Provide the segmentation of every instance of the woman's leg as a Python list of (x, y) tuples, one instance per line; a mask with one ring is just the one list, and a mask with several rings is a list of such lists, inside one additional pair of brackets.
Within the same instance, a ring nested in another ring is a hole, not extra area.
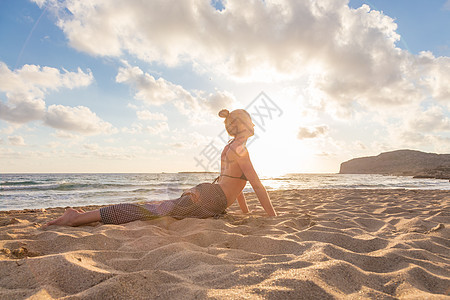
[[(155, 212), (158, 215), (170, 216), (177, 218), (191, 217), (198, 218), (205, 218), (217, 215), (223, 212), (227, 206), (227, 200), (223, 191), (219, 185), (207, 183), (201, 183), (183, 194), (180, 198), (172, 200), (164, 201), (160, 204)], [(153, 212), (151, 208), (148, 209)]]
[(82, 211), (83, 210), (78, 211), (72, 208), (67, 208), (63, 215), (56, 219), (45, 224), (43, 227), (46, 227), (52, 225), (78, 226), (87, 224), (98, 221), (101, 221), (100, 211), (98, 209), (96, 210), (86, 212)]
[(149, 220), (158, 216), (152, 211), (144, 205), (131, 203), (122, 203), (100, 208), (100, 212), (99, 210), (101, 221), (105, 224), (120, 224), (127, 223), (132, 221), (141, 220)]
[(163, 201), (156, 203), (140, 205), (141, 204), (118, 204), (87, 212), (77, 210), (70, 208), (59, 218), (44, 225), (44, 227), (51, 225), (58, 225), (77, 226), (86, 224), (97, 221), (100, 221), (106, 224), (121, 224), (137, 220), (147, 220), (163, 216), (169, 216), (177, 218), (190, 217), (204, 218), (213, 216), (221, 213), (226, 209), (227, 203), (226, 197), (223, 191), (219, 185), (204, 183), (198, 185), (189, 192), (183, 193), (181, 197), (176, 199)]
[(86, 212), (80, 210), (76, 210), (72, 208), (68, 208), (63, 215), (56, 219), (45, 224), (43, 228), (52, 225), (78, 226), (88, 224), (93, 222), (100, 221), (106, 224), (122, 224), (137, 220), (143, 220), (150, 219), (156, 216), (140, 205), (136, 204), (117, 204)]
[[(72, 208), (68, 208), (63, 215), (58, 218), (43, 225), (44, 228), (51, 225), (78, 226), (88, 224), (93, 222), (100, 221), (106, 224), (122, 224), (137, 220), (147, 220), (159, 216), (150, 210), (138, 204), (130, 204), (118, 204), (100, 208), (96, 210), (85, 212), (81, 210), (76, 210)], [(159, 205), (154, 205), (154, 207), (158, 207)]]

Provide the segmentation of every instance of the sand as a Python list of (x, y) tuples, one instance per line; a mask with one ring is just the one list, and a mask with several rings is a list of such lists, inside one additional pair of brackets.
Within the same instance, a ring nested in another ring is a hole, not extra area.
[(167, 217), (149, 221), (137, 221), (121, 225), (104, 225), (100, 223), (78, 227), (52, 226), (44, 230), (39, 226), (64, 212), (64, 208), (0, 212), (0, 299), (205, 299), (366, 299), (450, 299), (450, 191), (398, 190), (291, 190), (269, 192), (279, 217), (266, 217), (253, 193), (246, 194), (252, 214), (242, 214), (236, 204), (229, 208), (226, 215), (218, 219), (190, 219), (177, 220)]

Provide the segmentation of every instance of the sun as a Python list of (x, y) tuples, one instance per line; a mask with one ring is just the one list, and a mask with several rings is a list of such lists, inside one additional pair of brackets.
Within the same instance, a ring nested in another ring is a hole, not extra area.
[(279, 177), (288, 173), (299, 173), (304, 172), (302, 166), (308, 158), (310, 154), (308, 149), (296, 138), (296, 132), (293, 130), (286, 130), (286, 126), (278, 128), (274, 126), (272, 129), (253, 137), (254, 140), (249, 140), (248, 147), (251, 159), (257, 173), (263, 177)]

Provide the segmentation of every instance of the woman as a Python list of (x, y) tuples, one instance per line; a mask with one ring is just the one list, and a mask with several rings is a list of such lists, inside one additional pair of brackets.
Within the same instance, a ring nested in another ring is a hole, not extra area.
[(263, 208), (269, 216), (277, 216), (266, 190), (260, 180), (251, 163), (246, 145), (247, 139), (254, 134), (254, 125), (249, 114), (244, 110), (240, 109), (230, 112), (224, 109), (219, 112), (220, 117), (225, 118), (225, 127), (230, 136), (234, 137), (224, 148), (221, 155), (221, 174), (211, 183), (202, 183), (182, 194), (180, 198), (153, 203), (139, 204), (118, 204), (86, 212), (68, 208), (61, 217), (46, 224), (43, 226), (59, 225), (77, 226), (93, 222), (100, 221), (106, 224), (121, 224), (136, 220), (144, 220), (162, 216), (169, 216), (177, 218), (190, 217), (204, 218), (218, 215), (237, 200), (242, 211), (248, 214), (248, 209), (245, 198), (242, 192), (248, 180), (252, 186)]

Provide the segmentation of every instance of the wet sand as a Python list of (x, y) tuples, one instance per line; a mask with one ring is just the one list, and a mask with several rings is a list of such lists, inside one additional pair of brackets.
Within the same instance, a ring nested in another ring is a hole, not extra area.
[(348, 299), (450, 299), (450, 191), (400, 190), (291, 190), (269, 192), (279, 217), (266, 217), (253, 192), (246, 195), (252, 214), (243, 214), (236, 203), (219, 219), (189, 219), (178, 220), (167, 217), (149, 221), (137, 221), (121, 225), (106, 225), (99, 223), (78, 227), (52, 226), (46, 229), (39, 228), (42, 224), (60, 215), (65, 208), (0, 212), (0, 299), (51, 299), (55, 298), (76, 299), (323, 299), (343, 298)]

